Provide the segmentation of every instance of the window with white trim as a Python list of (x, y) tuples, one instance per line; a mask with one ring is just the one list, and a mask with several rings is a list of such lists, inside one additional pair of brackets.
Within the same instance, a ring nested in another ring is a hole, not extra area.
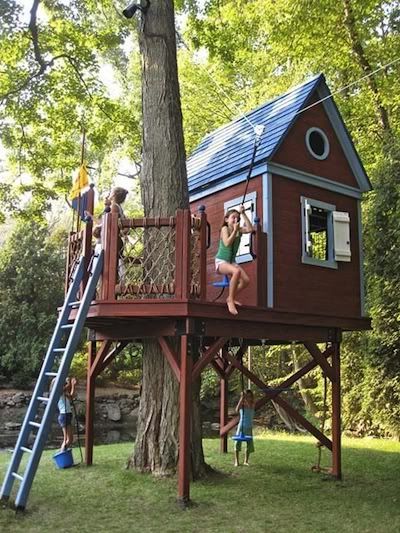
[(335, 205), (304, 197), (301, 197), (302, 237), (302, 262), (315, 265), (331, 268), (337, 268), (337, 262), (347, 262), (351, 261), (350, 239), (350, 218), (348, 213), (336, 211)]
[(303, 197), (301, 197), (302, 225), (302, 262), (332, 268), (338, 268), (334, 258), (333, 235), (333, 213), (336, 207), (333, 205)]
[[(240, 246), (237, 253), (236, 258), (236, 262), (240, 264), (241, 263), (252, 261), (252, 257), (250, 251), (250, 234), (243, 234), (241, 238)], [(256, 193), (255, 191), (246, 195), (244, 205), (246, 214), (252, 224), (254, 223), (254, 219), (256, 216)], [(224, 203), (224, 212), (225, 214), (228, 210), (235, 209), (238, 211), (242, 203), (243, 197), (239, 197), (228, 201)], [(242, 227), (244, 224), (242, 217), (240, 223)]]

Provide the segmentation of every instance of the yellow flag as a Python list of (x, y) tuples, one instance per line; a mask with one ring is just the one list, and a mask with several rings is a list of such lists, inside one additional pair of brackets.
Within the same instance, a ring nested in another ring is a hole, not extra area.
[(73, 185), (70, 194), (70, 200), (72, 200), (79, 196), (80, 192), (89, 185), (89, 176), (86, 167), (83, 163), (79, 169), (76, 177), (74, 181), (73, 180)]

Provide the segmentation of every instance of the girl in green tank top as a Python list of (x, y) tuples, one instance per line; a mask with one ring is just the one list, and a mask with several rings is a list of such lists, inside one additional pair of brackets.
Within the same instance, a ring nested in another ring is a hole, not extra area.
[[(229, 294), (227, 300), (227, 304), (229, 312), (234, 315), (238, 314), (236, 306), (241, 306), (240, 302), (236, 300), (237, 293), (249, 285), (249, 278), (244, 269), (235, 262), (237, 252), (239, 248), (240, 244), (241, 235), (245, 233), (252, 233), (253, 227), (245, 212), (243, 204), (239, 211), (234, 209), (228, 211), (224, 217), (224, 222), (221, 228), (219, 245), (215, 261), (216, 267), (216, 271), (221, 274), (230, 276)], [(240, 228), (240, 218), (243, 216), (244, 226)]]

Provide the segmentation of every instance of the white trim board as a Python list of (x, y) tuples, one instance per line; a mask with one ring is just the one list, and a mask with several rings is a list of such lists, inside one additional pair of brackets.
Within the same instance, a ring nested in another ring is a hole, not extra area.
[(276, 163), (268, 162), (267, 165), (267, 172), (304, 183), (340, 194), (358, 199), (361, 199), (362, 193), (357, 189), (347, 185), (338, 183), (324, 177), (307, 173), (299, 170)]

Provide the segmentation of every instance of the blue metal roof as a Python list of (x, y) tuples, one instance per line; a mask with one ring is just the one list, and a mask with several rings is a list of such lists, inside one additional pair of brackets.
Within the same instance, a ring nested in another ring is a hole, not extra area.
[(320, 74), (271, 101), (266, 103), (228, 124), (223, 126), (206, 136), (190, 156), (187, 162), (188, 180), (190, 195), (205, 189), (213, 184), (230, 176), (244, 171), (250, 164), (254, 145), (255, 135), (253, 127), (259, 124), (265, 126), (256, 155), (255, 164), (268, 160), (276, 151), (295, 119), (296, 115), (307, 102), (310, 97), (321, 82), (325, 82), (324, 76)]

